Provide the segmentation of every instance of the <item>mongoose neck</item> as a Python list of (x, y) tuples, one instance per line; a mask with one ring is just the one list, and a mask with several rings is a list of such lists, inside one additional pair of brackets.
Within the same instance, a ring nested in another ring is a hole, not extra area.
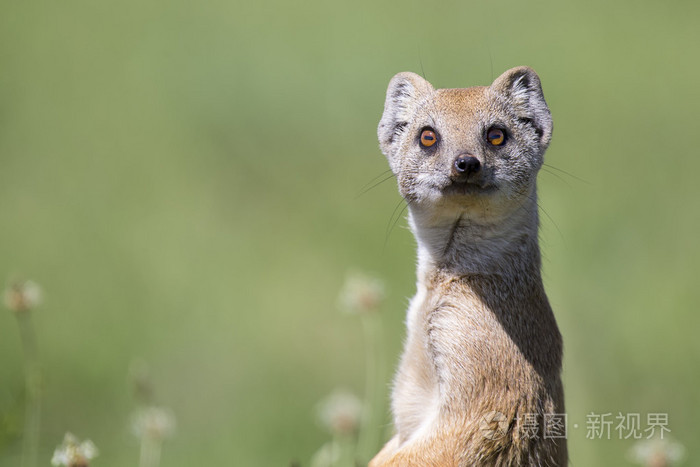
[(427, 213), (418, 205), (410, 205), (410, 224), (418, 242), (418, 253), (419, 271), (427, 272), (437, 270), (456, 275), (479, 274), (498, 274), (503, 275), (526, 274), (535, 274), (538, 278), (541, 261), (538, 240), (538, 216), (536, 197), (532, 196), (516, 209), (491, 218), (473, 215), (468, 211), (450, 211), (437, 216), (433, 213)]

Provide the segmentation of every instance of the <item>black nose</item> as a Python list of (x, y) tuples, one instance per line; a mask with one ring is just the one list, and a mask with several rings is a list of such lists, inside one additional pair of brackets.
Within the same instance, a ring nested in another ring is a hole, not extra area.
[(468, 176), (477, 173), (481, 169), (481, 164), (477, 158), (473, 156), (466, 154), (462, 154), (457, 157), (454, 162), (454, 170), (456, 175), (463, 175)]

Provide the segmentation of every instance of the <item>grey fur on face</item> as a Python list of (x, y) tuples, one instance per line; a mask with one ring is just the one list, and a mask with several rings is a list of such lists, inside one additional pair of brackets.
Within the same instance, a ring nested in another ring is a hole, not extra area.
[[(476, 185), (499, 191), (498, 197), (512, 198), (530, 193), (542, 161), (542, 156), (550, 141), (552, 130), (552, 119), (542, 93), (539, 78), (530, 68), (520, 67), (509, 71), (497, 78), (491, 86), (465, 89), (436, 89), (419, 75), (407, 72), (396, 75), (389, 84), (384, 111), (378, 130), (380, 146), (399, 182), (400, 193), (410, 202), (438, 202), (451, 184), (450, 172), (454, 159), (461, 154), (469, 154), (478, 159), (482, 167), (479, 177), (473, 181)], [(491, 146), (485, 138), (486, 131), (494, 126), (505, 130), (507, 141), (501, 146)], [(439, 135), (436, 147), (425, 148), (420, 145), (420, 131), (425, 128), (433, 129)]]

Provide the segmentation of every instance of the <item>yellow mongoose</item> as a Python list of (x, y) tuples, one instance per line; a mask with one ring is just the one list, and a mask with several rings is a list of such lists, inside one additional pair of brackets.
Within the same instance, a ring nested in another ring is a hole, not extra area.
[(396, 434), (371, 462), (369, 466), (566, 466), (567, 458), (563, 391), (561, 381), (562, 339), (541, 281), (536, 178), (552, 134), (552, 121), (537, 74), (527, 66), (508, 70), (487, 87), (435, 90), (424, 78), (410, 72), (398, 73), (390, 82), (378, 131), (380, 146), (397, 178), (399, 190), (409, 206), (409, 222), (418, 244), (417, 291), (407, 311), (407, 339), (394, 384), (392, 404)]

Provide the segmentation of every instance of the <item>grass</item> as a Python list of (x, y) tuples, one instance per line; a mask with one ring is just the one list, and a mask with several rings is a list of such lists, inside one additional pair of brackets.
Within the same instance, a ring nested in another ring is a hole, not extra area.
[[(44, 287), (44, 305), (33, 315), (44, 376), (39, 462), (47, 461), (67, 430), (94, 441), (101, 451), (95, 466), (135, 465), (139, 442), (127, 432), (132, 403), (127, 384), (129, 364), (138, 357), (150, 362), (159, 402), (176, 412), (178, 431), (163, 447), (161, 465), (288, 465), (293, 459), (305, 464), (328, 437), (313, 420), (316, 403), (341, 384), (362, 395), (365, 363), (361, 324), (336, 312), (337, 294), (349, 269), (372, 271), (386, 282), (383, 336), (389, 366), (397, 361), (403, 333), (403, 314), (414, 285), (414, 246), (402, 220), (386, 240), (387, 223), (399, 198), (391, 180), (356, 198), (363, 186), (386, 169), (374, 136), (388, 81), (398, 70), (422, 71), (438, 88), (485, 84), (509, 67), (528, 63), (539, 72), (556, 127), (546, 163), (586, 180), (543, 172), (539, 178), (545, 282), (565, 339), (565, 380), (569, 418), (584, 427), (588, 412), (668, 412), (671, 434), (687, 447), (688, 465), (696, 458), (698, 390), (697, 289), (700, 255), (697, 245), (700, 160), (692, 133), (697, 105), (698, 6), (694, 3), (620, 2), (390, 3), (257, 3), (127, 1), (99, 6), (77, 0), (68, 3), (22, 2), (6, 5), (0, 18), (0, 196), (0, 275), (31, 277)], [(0, 314), (0, 466), (20, 464), (23, 377), (20, 339), (11, 313)], [(588, 440), (582, 427), (569, 435), (573, 465), (626, 465), (630, 440)]]

